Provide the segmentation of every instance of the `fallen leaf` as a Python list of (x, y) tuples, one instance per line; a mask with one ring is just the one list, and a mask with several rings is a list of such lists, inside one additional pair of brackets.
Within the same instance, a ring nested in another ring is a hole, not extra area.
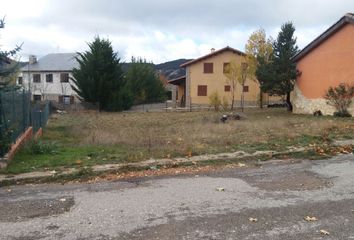
[(249, 218), (249, 221), (252, 222), (258, 222), (258, 219), (256, 218)]
[(220, 192), (224, 192), (225, 190), (226, 189), (220, 187), (215, 189)]
[(79, 160), (79, 159), (75, 161), (75, 164), (80, 165), (82, 164), (82, 160)]
[(59, 199), (60, 202), (65, 202), (67, 200), (64, 198)]
[(309, 222), (318, 221), (318, 219), (317, 218), (312, 216), (313, 217), (308, 216), (307, 215), (304, 219)]
[(12, 192), (12, 189), (7, 189), (7, 192)]
[(330, 235), (330, 233), (328, 231), (324, 230), (320, 230), (320, 233), (323, 235)]
[(243, 163), (238, 163), (238, 166), (241, 167), (245, 167), (247, 165)]

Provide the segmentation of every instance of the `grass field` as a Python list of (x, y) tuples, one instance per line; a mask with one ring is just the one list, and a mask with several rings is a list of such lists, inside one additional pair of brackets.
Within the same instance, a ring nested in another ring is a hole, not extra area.
[(21, 150), (3, 173), (16, 173), (47, 169), (54, 169), (59, 170), (66, 167), (81, 166), (89, 166), (95, 164), (133, 162), (154, 158), (159, 158), (205, 154), (210, 153), (231, 152), (239, 150), (250, 152), (261, 150), (275, 150), (280, 151), (287, 150), (289, 146), (308, 146), (312, 144), (321, 144), (338, 138), (354, 138), (354, 122), (352, 118), (315, 117), (308, 115), (295, 115), (287, 112), (283, 109), (246, 109), (247, 119), (237, 121), (233, 120), (223, 124), (218, 120), (222, 114), (210, 111), (200, 112), (172, 113), (113, 113), (79, 112), (52, 116), (40, 142), (28, 144), (25, 148)]

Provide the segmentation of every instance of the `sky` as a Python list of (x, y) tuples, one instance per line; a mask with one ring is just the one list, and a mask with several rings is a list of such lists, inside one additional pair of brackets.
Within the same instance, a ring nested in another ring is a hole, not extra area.
[(109, 39), (123, 61), (129, 62), (132, 56), (144, 58), (155, 63), (160, 63), (182, 58), (196, 58), (209, 53), (211, 48), (219, 49), (228, 46), (244, 51), (245, 45), (250, 34), (260, 28), (265, 29), (267, 35), (276, 38), (282, 24), (289, 21), (293, 22), (296, 29), (297, 44), (301, 49), (305, 46), (348, 12), (354, 12), (354, 0), (220, 0), (96, 0), (0, 0), (0, 17), (5, 16), (5, 29), (0, 29), (0, 49), (8, 50), (13, 48), (17, 45), (22, 44), (22, 49), (18, 56), (22, 61), (26, 61), (29, 55), (43, 56), (49, 53), (64, 52), (81, 52), (88, 49), (87, 44), (93, 40), (95, 36)]

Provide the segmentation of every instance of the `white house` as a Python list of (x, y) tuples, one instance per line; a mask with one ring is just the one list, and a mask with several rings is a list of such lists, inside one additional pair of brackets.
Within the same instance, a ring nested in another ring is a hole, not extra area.
[(47, 100), (66, 104), (70, 104), (74, 103), (77, 96), (71, 86), (73, 83), (71, 79), (73, 67), (78, 69), (79, 65), (75, 58), (78, 55), (75, 53), (55, 53), (53, 54), (49, 54), (37, 60), (35, 56), (30, 56), (28, 64), (20, 69), (20, 73), (18, 79), (18, 84), (23, 86), (26, 90), (31, 90), (32, 94), (32, 99), (36, 101)]

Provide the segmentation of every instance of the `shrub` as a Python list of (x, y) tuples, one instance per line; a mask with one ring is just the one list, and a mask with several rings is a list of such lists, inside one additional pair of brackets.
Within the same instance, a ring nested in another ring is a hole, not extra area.
[(44, 143), (40, 141), (32, 140), (26, 147), (26, 151), (28, 151), (30, 153), (35, 155), (40, 154), (52, 154), (56, 152), (55, 149), (56, 151), (57, 146), (53, 143)]
[(228, 111), (229, 109), (229, 102), (226, 96), (224, 96), (223, 99), (222, 103), (222, 107), (224, 111)]
[(215, 111), (219, 111), (219, 109), (221, 105), (221, 101), (219, 96), (217, 92), (216, 91), (214, 92), (209, 96), (209, 100), (210, 106), (214, 107)]
[(1, 136), (0, 137), (0, 157), (6, 156), (4, 155), (9, 151), (11, 144), (11, 131), (6, 130), (2, 132), (0, 132)]
[(342, 83), (336, 87), (330, 87), (326, 93), (324, 97), (327, 101), (327, 104), (334, 106), (337, 111), (334, 115), (337, 116), (342, 117), (346, 117), (351, 116), (347, 110), (351, 103), (352, 103), (352, 99), (354, 96), (354, 86), (351, 86), (347, 84)]
[(332, 114), (336, 117), (352, 117), (352, 115), (346, 110), (342, 112), (338, 111), (334, 112), (334, 114)]

